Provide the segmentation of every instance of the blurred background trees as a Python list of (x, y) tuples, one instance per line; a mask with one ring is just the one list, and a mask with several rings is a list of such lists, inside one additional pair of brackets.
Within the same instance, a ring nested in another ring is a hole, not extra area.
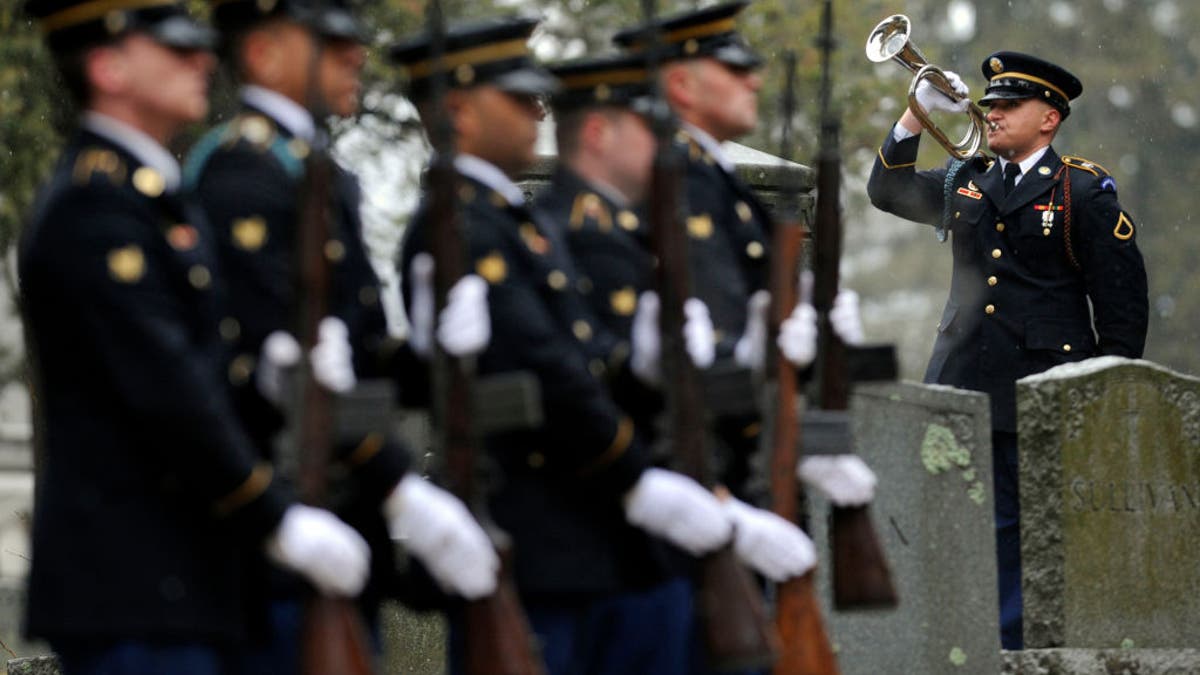
[[(1200, 36), (1187, 27), (1200, 25), (1200, 3), (1177, 0), (893, 0), (835, 0), (835, 98), (843, 123), (846, 240), (845, 283), (861, 292), (869, 337), (899, 343), (904, 376), (920, 379), (949, 284), (950, 247), (937, 243), (930, 228), (882, 214), (868, 205), (863, 185), (878, 146), (905, 106), (909, 74), (896, 64), (871, 65), (862, 54), (867, 32), (891, 13), (906, 13), (913, 22), (914, 40), (931, 62), (960, 73), (978, 97), (984, 85), (979, 63), (994, 50), (1029, 51), (1066, 66), (1081, 78), (1085, 90), (1054, 146), (1060, 153), (1081, 155), (1107, 168), (1116, 178), (1121, 201), (1140, 226), (1138, 236), (1150, 276), (1151, 325), (1146, 357), (1183, 372), (1200, 373), (1199, 322), (1186, 318), (1200, 315), (1200, 267), (1189, 260), (1200, 240), (1191, 230), (1193, 188), (1200, 180), (1198, 124), (1200, 120)], [(20, 12), (20, 0), (0, 0), (0, 284), (0, 422), (9, 419), (19, 393), (22, 356), (19, 321), (14, 302), (15, 248), (22, 221), (38, 185), (50, 169), (71, 114), (59, 93), (34, 27)], [(385, 49), (374, 49), (368, 69), (363, 111), (357, 119), (338, 125), (339, 153), (364, 176), (369, 239), (382, 276), (393, 282), (390, 261), (418, 194), (417, 182), (427, 151), (396, 72), (384, 62)], [(788, 48), (798, 52), (801, 100), (795, 123), (799, 145), (795, 160), (808, 164), (815, 156), (819, 54), (815, 41), (822, 3), (812, 0), (756, 0), (740, 21), (741, 30), (768, 59), (759, 106), (763, 124), (743, 143), (768, 152), (778, 151), (779, 104), (783, 78), (780, 55)], [(639, 0), (444, 0), (447, 16), (459, 18), (518, 12), (539, 14), (544, 20), (533, 44), (540, 58), (555, 60), (608, 50), (612, 32), (640, 20)], [(424, 0), (373, 0), (362, 7), (382, 46), (421, 27)], [(233, 100), (226, 82), (215, 93), (214, 121), (230, 113)], [(942, 150), (926, 141), (919, 166), (933, 167), (945, 160)], [(659, 0), (663, 13), (714, 3)], [(192, 0), (200, 14), (207, 3)]]

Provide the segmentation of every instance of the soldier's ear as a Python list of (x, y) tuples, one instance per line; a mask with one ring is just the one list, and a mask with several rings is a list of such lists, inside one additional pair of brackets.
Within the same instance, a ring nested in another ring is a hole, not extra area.
[(1062, 119), (1062, 113), (1056, 108), (1052, 106), (1047, 106), (1047, 110), (1044, 112), (1042, 121), (1041, 130), (1046, 133), (1051, 133), (1055, 132), (1061, 123)]
[(88, 50), (83, 57), (84, 72), (91, 91), (95, 94), (110, 94), (119, 92), (126, 86), (129, 75), (129, 64), (125, 53), (121, 50), (119, 44), (101, 46)]

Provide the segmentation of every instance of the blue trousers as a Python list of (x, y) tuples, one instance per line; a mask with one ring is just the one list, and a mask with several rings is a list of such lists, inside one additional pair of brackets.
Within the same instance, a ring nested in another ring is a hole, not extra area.
[[(680, 577), (644, 591), (625, 593), (571, 606), (526, 603), (525, 609), (536, 637), (549, 675), (687, 675), (691, 613), (691, 583)], [(450, 622), (450, 660), (452, 673), (462, 673), (461, 653), (462, 627), (460, 619), (452, 618)]]
[(52, 646), (60, 661), (64, 675), (203, 675), (226, 675), (227, 655), (223, 650), (212, 645), (196, 642), (163, 642), (132, 640), (119, 640), (110, 642), (54, 642)]
[[(300, 658), (304, 613), (304, 603), (300, 601), (274, 601), (270, 608), (270, 635), (267, 642), (254, 645), (240, 652), (232, 662), (228, 671), (229, 675), (299, 675), (301, 668)], [(372, 641), (373, 655), (377, 660), (382, 651), (381, 642), (377, 626), (367, 626)]]
[(993, 466), (995, 505), (995, 526), (1001, 641), (1002, 648), (1009, 650), (1023, 649), (1023, 642), (1020, 533), (1020, 514), (1017, 433), (994, 430), (992, 434), (993, 448)]

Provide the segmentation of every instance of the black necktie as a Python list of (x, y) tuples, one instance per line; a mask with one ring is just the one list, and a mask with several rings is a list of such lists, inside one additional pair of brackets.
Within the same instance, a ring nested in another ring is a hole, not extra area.
[(1007, 196), (1011, 193), (1015, 185), (1016, 178), (1021, 175), (1021, 171), (1019, 165), (1013, 162), (1009, 162), (1004, 169), (1004, 195)]

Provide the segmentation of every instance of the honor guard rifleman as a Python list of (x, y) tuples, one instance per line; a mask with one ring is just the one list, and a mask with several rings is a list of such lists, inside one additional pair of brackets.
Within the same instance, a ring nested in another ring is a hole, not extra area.
[[(874, 206), (907, 219), (932, 224), (950, 233), (953, 259), (952, 283), (924, 381), (987, 392), (991, 398), (1002, 643), (1007, 650), (1022, 646), (1015, 380), (1057, 365), (1099, 355), (1142, 356), (1147, 327), (1147, 282), (1133, 219), (1118, 203), (1115, 179), (1100, 165), (1079, 157), (1058, 154), (1050, 145), (1083, 85), (1067, 70), (1031, 55), (1001, 50), (982, 61), (982, 73), (988, 84), (980, 104), (988, 107), (987, 145), (996, 156), (951, 161), (945, 168), (921, 171), (915, 169), (921, 124), (908, 109), (881, 146), (867, 187)], [(928, 110), (962, 112), (968, 99), (955, 103), (923, 79), (917, 101)], [(968, 89), (957, 75), (947, 74), (955, 88), (965, 98)]]
[[(222, 36), (228, 68), (240, 79), (241, 110), (231, 120), (210, 131), (194, 147), (185, 169), (213, 228), (231, 297), (230, 340), (235, 351), (228, 372), (241, 416), (264, 456), (269, 456), (288, 412), (279, 374), (281, 354), (298, 355), (294, 331), (300, 289), (296, 286), (301, 191), (316, 191), (328, 198), (331, 235), (323, 246), (331, 281), (319, 338), (311, 358), (316, 379), (334, 391), (347, 391), (362, 377), (395, 377), (423, 383), (423, 367), (407, 346), (389, 339), (377, 280), (363, 240), (358, 180), (336, 164), (328, 185), (314, 185), (306, 179), (308, 154), (327, 141), (324, 116), (349, 117), (357, 111), (367, 32), (345, 0), (282, 0), (268, 4), (244, 0), (213, 2), (213, 18)], [(496, 559), (489, 542), (458, 500), (408, 472), (409, 453), (389, 436), (384, 409), (379, 430), (340, 439), (336, 461), (347, 480), (338, 492), (346, 496), (337, 510), (372, 543), (372, 575), (360, 601), (369, 627), (378, 629), (378, 603), (395, 583), (396, 563), (390, 533), (405, 535), (405, 543), (449, 592), (475, 597), (493, 589)], [(248, 658), (256, 673), (300, 673), (300, 617), (304, 595), (293, 581), (275, 577), (269, 588), (274, 609), (271, 638)], [(450, 327), (452, 352), (479, 351), (486, 343), (488, 321), (483, 280), (472, 278), (463, 281), (468, 292), (454, 295), (471, 306), (456, 308), (468, 324)], [(412, 331), (425, 337), (433, 327), (419, 321)]]
[[(409, 91), (427, 125), (443, 114), (454, 130), (456, 212), (467, 240), (467, 265), (488, 281), (493, 340), (476, 361), (480, 375), (525, 370), (537, 377), (541, 388), (545, 423), (542, 427), (493, 435), (484, 444), (499, 473), (488, 506), (498, 525), (513, 535), (516, 584), (550, 673), (576, 672), (612, 649), (600, 635), (586, 631), (589, 623), (605, 620), (606, 602), (625, 589), (627, 566), (641, 559), (625, 545), (632, 525), (699, 555), (728, 542), (732, 525), (716, 498), (701, 486), (677, 473), (651, 467), (648, 449), (629, 416), (615, 404), (590, 346), (601, 327), (579, 312), (578, 278), (566, 267), (562, 239), (531, 210), (512, 178), (532, 165), (542, 98), (558, 89), (558, 81), (534, 62), (525, 44), (537, 22), (523, 18), (452, 26), (437, 44), (445, 46), (440, 56), (426, 33), (394, 45), (392, 55), (410, 75)], [(401, 262), (407, 279), (432, 240), (429, 204), (423, 203), (407, 232)], [(435, 78), (444, 74), (445, 97), (434, 97)], [(451, 619), (452, 645), (463, 625)], [(453, 651), (452, 669), (461, 668), (460, 655)], [(640, 346), (633, 343), (631, 359), (638, 358)], [(410, 311), (414, 294), (405, 292)]]
[[(742, 367), (760, 371), (765, 364), (771, 215), (746, 183), (736, 173), (736, 166), (723, 145), (752, 131), (758, 123), (757, 92), (763, 82), (759, 70), (764, 61), (736, 30), (736, 18), (750, 3), (739, 1), (665, 17), (656, 22), (657, 37), (640, 25), (618, 32), (613, 41), (638, 55), (656, 43), (662, 63), (659, 80), (664, 96), (680, 121), (676, 147), (687, 156), (684, 202), (693, 292), (709, 306), (714, 326), (718, 358), (732, 358)], [(724, 479), (734, 493), (750, 502), (763, 498), (751, 477), (751, 456), (758, 451), (760, 426), (757, 411), (723, 416), (716, 421), (716, 431), (726, 447)], [(873, 497), (875, 476), (855, 455), (804, 458), (799, 476), (840, 503), (868, 503)], [(779, 347), (801, 369), (816, 356), (811, 330), (816, 317), (810, 303), (801, 300), (784, 328)], [(851, 290), (838, 294), (831, 317), (840, 337), (851, 346), (863, 341), (857, 297)]]
[(34, 516), (27, 631), (51, 643), (66, 673), (164, 672), (218, 675), (266, 607), (252, 605), (248, 559), (262, 556), (295, 571), (329, 594), (355, 594), (363, 585), (370, 555), (362, 538), (328, 512), (292, 503), (238, 421), (224, 385), (225, 313), (209, 227), (180, 188), (180, 168), (164, 144), (183, 126), (204, 119), (213, 35), (188, 17), (181, 3), (130, 0), (30, 0), (25, 8), (40, 26), (81, 117), (23, 233), (18, 257), (22, 310), (33, 369), (41, 453)]
[[(562, 82), (562, 90), (551, 99), (560, 161), (550, 182), (536, 198), (536, 207), (545, 224), (563, 240), (581, 285), (581, 300), (588, 300), (603, 326), (623, 344), (638, 344), (644, 331), (657, 332), (657, 298), (651, 289), (654, 275), (647, 220), (637, 213), (645, 197), (657, 143), (647, 120), (654, 102), (646, 60), (638, 56), (613, 56), (563, 63), (549, 68)], [(687, 569), (658, 547), (628, 588), (609, 603), (611, 622), (607, 672), (685, 673), (690, 671), (691, 586), (681, 570)], [(729, 497), (723, 502), (735, 526), (735, 548), (743, 561), (775, 580), (805, 572), (815, 561), (815, 551), (805, 535), (788, 522)], [(663, 411), (656, 391), (641, 397), (623, 395), (615, 389), (617, 400), (639, 424), (639, 431), (650, 438), (655, 434), (654, 417)], [(686, 331), (691, 342), (705, 340), (712, 351), (711, 324), (692, 321)], [(661, 385), (661, 374), (643, 372), (638, 364), (633, 370), (646, 388)]]

